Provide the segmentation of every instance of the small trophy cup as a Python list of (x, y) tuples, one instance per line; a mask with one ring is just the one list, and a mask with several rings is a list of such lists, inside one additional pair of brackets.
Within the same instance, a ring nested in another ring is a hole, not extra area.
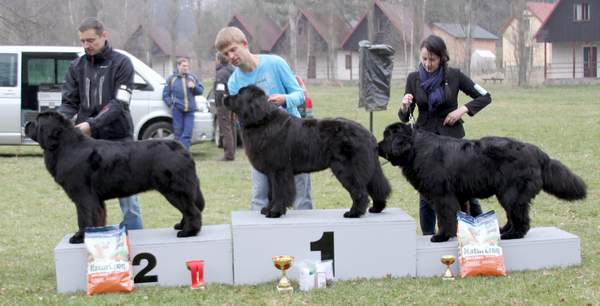
[(205, 283), (203, 275), (204, 264), (204, 260), (191, 260), (186, 262), (187, 267), (191, 272), (191, 289), (205, 289)]
[(446, 265), (446, 269), (444, 274), (443, 276), (443, 280), (455, 280), (455, 279), (450, 268), (451, 265), (454, 264), (455, 260), (455, 256), (451, 255), (445, 255), (441, 257), (441, 262)]
[(290, 256), (274, 256), (272, 259), (275, 267), (282, 271), (282, 276), (279, 281), (277, 287), (278, 292), (288, 292), (293, 293), (293, 288), (287, 276), (287, 270), (292, 266), (294, 257)]

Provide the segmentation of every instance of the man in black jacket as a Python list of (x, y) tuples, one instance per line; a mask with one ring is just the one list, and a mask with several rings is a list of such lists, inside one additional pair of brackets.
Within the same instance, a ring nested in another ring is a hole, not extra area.
[[(99, 20), (90, 17), (85, 19), (78, 28), (80, 41), (85, 50), (85, 54), (72, 62), (66, 74), (62, 94), (62, 103), (58, 111), (71, 120), (76, 114), (75, 125), (83, 134), (98, 139), (103, 139), (117, 141), (133, 141), (133, 125), (129, 107), (133, 83), (134, 71), (133, 65), (128, 57), (113, 50), (107, 40), (108, 34)], [(139, 229), (143, 227), (137, 195), (124, 198), (118, 198), (124, 218), (123, 222), (128, 229)]]
[(225, 161), (233, 161), (235, 157), (236, 143), (237, 145), (235, 126), (234, 127), (235, 121), (234, 114), (225, 107), (223, 103), (224, 94), (228, 92), (227, 83), (229, 78), (235, 67), (229, 63), (226, 57), (217, 52), (216, 75), (214, 85), (214, 91), (215, 101), (217, 108), (217, 114), (219, 130), (219, 134), (218, 137), (221, 137), (224, 150), (224, 157), (220, 160)]

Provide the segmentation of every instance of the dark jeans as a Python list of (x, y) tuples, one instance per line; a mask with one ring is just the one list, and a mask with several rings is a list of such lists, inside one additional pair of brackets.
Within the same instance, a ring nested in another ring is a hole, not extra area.
[[(436, 217), (434, 209), (430, 207), (428, 203), (420, 194), (419, 199), (419, 213), (420, 225), (423, 235), (432, 235), (435, 233)], [(471, 216), (476, 217), (482, 213), (481, 206), (478, 199), (474, 198), (469, 200), (470, 204), (470, 212)]]
[(222, 143), (224, 150), (224, 158), (227, 160), (234, 160), (237, 141), (236, 137), (236, 133), (234, 123), (234, 114), (230, 111), (224, 106), (217, 106), (217, 112), (219, 131), (219, 135), (222, 139)]
[(185, 147), (188, 151), (191, 145), (191, 141), (194, 125), (194, 111), (185, 112), (174, 106), (172, 115), (173, 119), (172, 123), (174, 132), (175, 140), (181, 142), (184, 147)]

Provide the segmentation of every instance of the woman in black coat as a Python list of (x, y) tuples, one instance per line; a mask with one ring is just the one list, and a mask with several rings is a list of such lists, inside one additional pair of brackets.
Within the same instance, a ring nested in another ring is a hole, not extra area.
[[(472, 117), (491, 102), (491, 96), (484, 88), (475, 83), (458, 69), (448, 67), (449, 55), (444, 41), (439, 36), (431, 35), (420, 44), (420, 57), (421, 61), (418, 71), (410, 73), (407, 79), (404, 96), (398, 114), (401, 121), (408, 122), (417, 106), (419, 114), (414, 127), (441, 135), (459, 138), (463, 138), (465, 134), (462, 117), (465, 113)], [(434, 211), (424, 198), (420, 195), (420, 225), (424, 235), (434, 234), (436, 217)], [(470, 212), (473, 217), (481, 214), (481, 208), (478, 199), (470, 199)], [(458, 96), (459, 90), (474, 99), (462, 106), (458, 107)]]

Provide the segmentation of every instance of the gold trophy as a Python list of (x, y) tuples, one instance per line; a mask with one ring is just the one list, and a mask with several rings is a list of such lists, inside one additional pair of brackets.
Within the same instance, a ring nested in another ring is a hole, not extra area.
[(441, 258), (441, 262), (446, 265), (446, 269), (444, 274), (443, 276), (443, 280), (455, 280), (455, 279), (451, 271), (450, 267), (455, 261), (455, 256), (451, 255), (443, 255)]
[(272, 259), (275, 267), (282, 271), (282, 276), (279, 281), (277, 287), (278, 292), (288, 292), (293, 293), (293, 288), (287, 276), (287, 270), (292, 266), (294, 257), (290, 256), (273, 256)]

